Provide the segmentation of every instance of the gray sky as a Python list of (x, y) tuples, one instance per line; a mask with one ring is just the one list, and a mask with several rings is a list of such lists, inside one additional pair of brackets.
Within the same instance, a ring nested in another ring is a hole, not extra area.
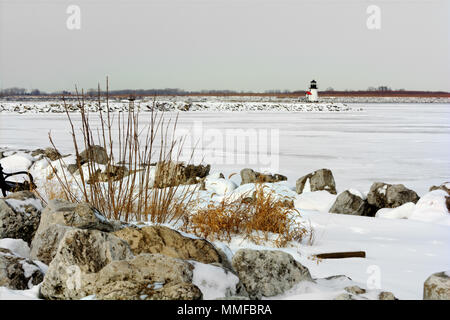
[[(370, 86), (386, 85), (396, 88), (450, 91), (450, 52), (449, 47), (450, 13), (449, 0), (405, 0), (401, 1), (353, 0), (150, 0), (0, 0), (0, 88), (16, 86), (50, 91), (64, 89), (73, 90), (75, 83), (81, 88), (94, 88), (109, 75), (111, 89), (143, 88), (222, 89), (263, 91), (269, 89), (304, 90), (311, 79), (317, 79), (320, 90), (330, 86), (336, 89), (365, 89)], [(73, 4), (81, 8), (81, 25), (79, 30), (69, 30), (65, 24), (69, 16), (65, 10)], [(369, 30), (365, 24), (370, 15), (365, 10), (372, 4), (381, 8), (381, 29)]]

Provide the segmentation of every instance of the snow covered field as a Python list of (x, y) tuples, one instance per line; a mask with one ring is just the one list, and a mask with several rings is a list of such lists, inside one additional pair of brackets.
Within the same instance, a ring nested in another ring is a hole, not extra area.
[[(236, 150), (248, 156), (241, 162), (237, 159), (231, 161), (226, 157), (237, 151), (217, 142), (221, 138), (226, 139), (228, 129), (250, 129), (258, 133), (274, 133), (276, 139), (275, 154), (266, 165), (275, 171), (288, 177), (288, 181), (276, 184), (276, 189), (295, 197), (295, 207), (300, 210), (303, 219), (311, 223), (316, 235), (313, 245), (297, 244), (280, 249), (293, 255), (295, 259), (308, 268), (314, 279), (337, 275), (346, 275), (362, 287), (390, 291), (400, 299), (422, 299), (424, 280), (433, 273), (450, 270), (450, 218), (431, 221), (363, 217), (327, 213), (336, 198), (325, 191), (296, 195), (295, 190), (295, 180), (308, 173), (321, 168), (331, 169), (335, 178), (338, 193), (350, 188), (366, 193), (373, 182), (401, 183), (417, 192), (421, 197), (427, 193), (430, 186), (450, 181), (450, 106), (445, 104), (375, 104), (371, 105), (349, 105), (355, 109), (364, 108), (356, 112), (240, 112), (233, 113), (213, 112), (188, 112), (180, 114), (178, 127), (188, 133), (200, 129), (203, 145), (204, 162), (211, 164), (211, 172), (223, 172), (225, 177), (246, 167), (260, 170), (264, 165), (250, 162), (252, 149)], [(62, 153), (73, 153), (66, 116), (62, 114), (32, 114), (0, 113), (0, 148), (21, 149), (35, 149), (49, 146), (48, 133), (50, 129), (56, 145)], [(319, 281), (316, 285), (300, 284), (274, 299), (331, 299), (342, 292), (342, 284), (332, 284)], [(366, 259), (358, 258), (316, 261), (310, 258), (312, 254), (326, 252), (364, 250), (367, 254)], [(219, 247), (228, 246), (232, 254), (241, 248), (264, 249), (273, 249), (269, 244), (260, 246), (236, 236), (230, 243), (216, 243)], [(0, 287), (0, 299), (11, 298), (32, 298), (36, 296), (36, 288), (22, 292), (14, 292)], [(4, 171), (16, 170), (28, 164), (10, 161)], [(438, 204), (432, 199), (421, 209), (431, 210)], [(239, 186), (240, 180), (239, 175), (235, 175), (230, 179)], [(212, 296), (214, 288), (204, 291)]]

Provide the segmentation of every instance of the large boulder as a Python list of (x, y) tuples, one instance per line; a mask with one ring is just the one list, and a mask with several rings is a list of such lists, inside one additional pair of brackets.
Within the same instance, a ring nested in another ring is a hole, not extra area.
[(251, 183), (273, 183), (275, 182), (286, 181), (287, 179), (288, 178), (280, 174), (265, 174), (257, 172), (249, 168), (245, 168), (240, 171), (241, 179), (241, 185)]
[(291, 288), (297, 283), (301, 281), (313, 281), (308, 269), (295, 260), (290, 254), (280, 251), (271, 251), (259, 250), (241, 249), (235, 253), (232, 260), (232, 264), (251, 299), (260, 299), (263, 297), (271, 297), (282, 293)]
[(41, 294), (47, 299), (77, 299), (92, 294), (88, 287), (84, 286), (83, 281), (84, 276), (97, 273), (113, 261), (119, 260), (130, 259), (133, 255), (127, 243), (112, 234), (95, 230), (88, 230), (74, 229), (66, 232), (58, 247), (57, 252), (55, 256), (50, 264), (41, 287)]
[(96, 298), (101, 299), (126, 300), (196, 300), (202, 298), (202, 294), (199, 288), (192, 283), (193, 273), (193, 266), (188, 262), (159, 254), (142, 254), (133, 259), (122, 261), (113, 261), (96, 274), (92, 274), (85, 277), (82, 282), (87, 289), (90, 295), (95, 294)]
[(2, 199), (0, 199), (0, 238), (9, 238), (22, 239), (30, 244), (38, 228), (40, 222), (42, 207), (43, 209), (42, 203), (31, 191), (20, 191), (19, 192), (13, 193)]
[(364, 216), (375, 216), (377, 208), (368, 204), (367, 200), (359, 193), (355, 192), (351, 190), (346, 190), (338, 195), (334, 203), (328, 212), (333, 213), (346, 214)]
[(83, 164), (87, 162), (94, 162), (100, 164), (106, 165), (109, 161), (109, 157), (107, 152), (105, 148), (101, 146), (95, 145), (89, 147), (83, 151), (79, 154), (79, 160), (81, 164)]
[(312, 192), (316, 191), (325, 190), (333, 194), (337, 194), (336, 189), (335, 181), (331, 170), (327, 169), (321, 169), (311, 173), (310, 173), (300, 178), (296, 181), (296, 191), (299, 195), (304, 192)]
[(187, 260), (193, 260), (208, 264), (209, 263), (223, 263), (227, 259), (221, 254), (220, 250), (216, 249), (211, 243), (206, 240), (193, 238), (184, 236), (177, 231), (164, 226), (147, 226), (142, 228), (128, 227), (115, 232), (114, 234), (127, 242), (135, 255), (143, 253), (160, 253), (172, 257)]
[(76, 229), (67, 232), (60, 244), (56, 256), (50, 264), (41, 287), (41, 295), (46, 299), (78, 299), (93, 295), (98, 299), (131, 300), (158, 299), (180, 299), (185, 300), (202, 298), (202, 294), (199, 288), (192, 283), (194, 265), (185, 261), (160, 254), (142, 254), (134, 257), (127, 243), (112, 234), (94, 230), (84, 230)]
[(442, 272), (433, 274), (426, 280), (424, 284), (424, 288), (423, 299), (426, 300), (450, 300), (450, 271)]
[(90, 205), (86, 203), (73, 203), (63, 200), (51, 200), (48, 204), (46, 208), (42, 211), (41, 220), (35, 236), (31, 244), (31, 257), (44, 263), (49, 264), (55, 255), (60, 241), (64, 237), (65, 233), (75, 228), (84, 229), (91, 229), (110, 232), (120, 229), (120, 224), (108, 221), (100, 212)]
[(373, 183), (367, 196), (368, 203), (378, 208), (395, 208), (409, 202), (418, 203), (419, 197), (416, 192), (407, 188), (402, 184), (393, 185), (379, 182)]
[(44, 277), (44, 274), (37, 264), (28, 259), (16, 255), (11, 251), (5, 248), (0, 248), (0, 287), (6, 287), (15, 290), (23, 290), (31, 288), (34, 285), (41, 283)]

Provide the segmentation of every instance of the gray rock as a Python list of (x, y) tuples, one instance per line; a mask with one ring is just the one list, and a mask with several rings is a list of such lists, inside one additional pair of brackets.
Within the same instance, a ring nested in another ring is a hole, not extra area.
[(42, 203), (34, 194), (29, 191), (21, 191), (13, 193), (2, 199), (0, 199), (0, 238), (9, 238), (22, 239), (30, 244), (38, 228), (40, 221), (42, 207)]
[(244, 168), (246, 169), (242, 169), (240, 173), (241, 177), (241, 185), (251, 183), (272, 183), (277, 182), (284, 181), (288, 180), (286, 179), (288, 178), (280, 174), (265, 174), (257, 172), (249, 168)]
[(95, 295), (97, 299), (132, 300), (167, 299), (189, 300), (202, 298), (202, 292), (192, 283), (193, 273), (193, 265), (185, 261), (160, 254), (141, 254), (134, 258), (130, 249), (126, 243), (113, 235), (95, 230), (72, 230), (67, 232), (60, 244), (57, 254), (51, 263), (42, 283), (41, 290), (42, 296), (47, 299), (79, 299), (86, 296)]
[(156, 164), (155, 180), (154, 185), (157, 188), (163, 188), (176, 186), (181, 185), (185, 185), (201, 183), (204, 178), (208, 176), (210, 169), (210, 165), (197, 165), (180, 163), (172, 161), (161, 161)]
[(51, 200), (43, 211), (41, 216), (41, 220), (35, 236), (31, 244), (31, 257), (47, 264), (49, 264), (55, 255), (58, 247), (61, 240), (67, 232), (75, 228), (82, 229), (90, 229), (110, 232), (118, 230), (120, 228), (119, 224), (109, 221), (99, 212), (87, 203), (71, 203), (64, 200)]
[(334, 203), (328, 212), (333, 213), (346, 214), (364, 216), (375, 216), (377, 208), (368, 204), (367, 200), (360, 197), (346, 190), (338, 195)]
[(291, 255), (281, 251), (264, 251), (245, 249), (240, 249), (233, 257), (232, 264), (251, 299), (261, 299), (262, 296), (269, 297), (280, 294), (291, 288), (297, 283), (301, 281), (313, 281), (308, 269), (295, 260)]
[(23, 290), (28, 289), (35, 285), (39, 284), (44, 279), (44, 274), (40, 268), (32, 261), (15, 255), (8, 249), (0, 248), (0, 287), (6, 287), (15, 290)]
[(86, 286), (90, 287), (90, 293), (95, 295), (101, 299), (152, 300), (196, 300), (202, 298), (202, 292), (192, 283), (193, 273), (193, 266), (188, 262), (170, 257), (160, 254), (142, 254), (133, 259), (124, 261), (114, 261), (108, 265), (95, 275), (90, 276), (91, 279), (86, 278)]
[(366, 293), (366, 290), (358, 286), (347, 286), (349, 287), (345, 287), (344, 290), (351, 294), (356, 295), (358, 295)]
[(96, 145), (92, 145), (94, 146), (91, 146), (87, 149), (83, 151), (79, 154), (81, 164), (83, 164), (90, 161), (100, 164), (102, 164), (106, 165), (109, 161), (109, 157), (107, 152), (105, 148), (101, 146)]
[(169, 228), (165, 226), (145, 226), (147, 227), (137, 228), (130, 227), (122, 229), (114, 233), (117, 236), (127, 242), (135, 255), (143, 253), (159, 253), (176, 258), (188, 260), (193, 260), (208, 264), (209, 263), (227, 263), (226, 257), (208, 241), (203, 239), (195, 239), (183, 236), (180, 232)]
[(327, 169), (321, 169), (314, 172), (304, 176), (300, 178), (296, 181), (296, 192), (299, 194), (303, 193), (306, 184), (309, 180), (310, 190), (311, 192), (316, 191), (326, 190), (332, 194), (337, 194), (336, 189), (335, 181), (331, 170)]
[(426, 300), (450, 300), (450, 272), (439, 272), (441, 273), (436, 273), (427, 278), (424, 284), (424, 288), (423, 299)]
[(37, 233), (32, 242), (31, 245), (30, 257), (34, 260), (38, 260), (48, 265), (50, 264), (57, 252), (59, 244), (66, 233), (67, 232), (74, 229), (74, 228), (66, 226), (59, 224), (52, 224), (45, 228), (44, 228)]
[(334, 298), (333, 300), (356, 300), (353, 295), (352, 295), (348, 293), (343, 293), (339, 295)]
[(378, 295), (378, 299), (381, 300), (398, 300), (394, 295), (393, 293), (385, 291), (383, 291)]
[(67, 169), (72, 175), (76, 173), (79, 169), (78, 165), (76, 164), (68, 164), (67, 167)]
[(391, 185), (379, 182), (373, 183), (367, 196), (367, 200), (369, 204), (374, 206), (378, 208), (395, 208), (400, 206), (408, 202), (418, 203), (419, 197), (416, 192), (407, 188), (402, 184)]
[(54, 148), (49, 147), (45, 149), (37, 149), (32, 152), (31, 155), (34, 157), (41, 155), (45, 156), (46, 157), (51, 161), (54, 161), (59, 159), (63, 157), (62, 156), (59, 152), (59, 151)]
[(50, 264), (41, 287), (41, 294), (47, 299), (76, 299), (93, 294), (89, 287), (84, 282), (87, 275), (97, 273), (113, 261), (128, 259), (133, 257), (131, 250), (126, 242), (109, 233), (102, 232), (97, 230), (88, 230), (74, 229), (66, 232), (58, 247), (56, 255)]

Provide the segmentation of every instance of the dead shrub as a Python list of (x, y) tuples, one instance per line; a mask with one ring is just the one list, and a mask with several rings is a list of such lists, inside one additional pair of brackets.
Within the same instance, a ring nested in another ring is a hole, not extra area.
[(272, 241), (278, 247), (284, 247), (291, 241), (301, 241), (304, 236), (307, 232), (306, 228), (295, 220), (293, 213), (300, 214), (297, 210), (286, 204), (284, 200), (277, 199), (276, 195), (272, 192), (267, 192), (263, 184), (257, 183), (255, 192), (251, 195), (245, 194), (238, 199), (232, 200), (225, 198), (219, 203), (209, 203), (206, 208), (201, 208), (196, 212), (184, 217), (183, 231), (190, 232), (212, 241), (216, 240), (225, 241), (230, 241), (233, 235), (241, 235), (250, 240), (256, 243), (263, 241)]

